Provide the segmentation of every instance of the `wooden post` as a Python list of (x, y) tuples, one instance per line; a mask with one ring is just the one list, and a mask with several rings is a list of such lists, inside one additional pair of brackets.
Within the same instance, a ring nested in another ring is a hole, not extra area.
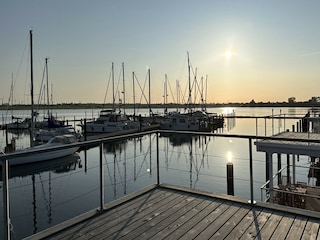
[[(277, 171), (279, 171), (281, 168), (281, 155), (279, 152), (277, 155), (277, 160), (278, 162), (277, 167), (278, 167)], [(278, 177), (278, 185), (281, 184), (282, 184), (281, 179), (281, 172), (279, 172)]]
[(234, 178), (233, 167), (233, 163), (229, 162), (228, 162), (226, 166), (227, 170), (227, 194), (230, 195), (234, 195)]

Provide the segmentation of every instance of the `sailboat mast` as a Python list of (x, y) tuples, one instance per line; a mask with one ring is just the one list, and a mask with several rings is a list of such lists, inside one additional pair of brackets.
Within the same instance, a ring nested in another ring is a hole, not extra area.
[(176, 84), (177, 96), (177, 113), (178, 111), (178, 107), (180, 104), (180, 87), (179, 82), (180, 81), (176, 80)]
[(50, 112), (49, 105), (50, 107), (49, 93), (49, 89), (48, 74), (48, 58), (45, 58), (46, 75), (47, 95), (47, 103), (48, 111), (47, 115), (48, 113), (48, 119), (50, 116)]
[(167, 113), (167, 95), (168, 97), (167, 90), (167, 74), (165, 74), (164, 89), (164, 105), (165, 109), (164, 112), (165, 110), (164, 114), (166, 115)]
[(113, 96), (112, 102), (113, 104), (113, 111), (115, 111), (115, 100), (114, 85), (114, 64), (112, 61), (112, 84), (113, 94), (112, 92)]
[(11, 97), (11, 107), (12, 105), (11, 110), (11, 115), (13, 118), (13, 108), (14, 102), (13, 87), (14, 87), (13, 84), (14, 84), (13, 79), (13, 72), (12, 74), (11, 87), (10, 92), (10, 96), (9, 100)]
[(205, 86), (205, 95), (204, 99), (205, 111), (208, 110), (205, 108), (207, 108), (206, 104), (207, 104), (206, 100), (207, 102), (207, 85), (208, 75), (206, 75)]
[(189, 88), (188, 91), (189, 89), (188, 104), (188, 111), (190, 114), (191, 110), (191, 80), (190, 65), (189, 56), (189, 52), (187, 52), (188, 62), (188, 84)]
[(134, 117), (136, 115), (135, 108), (135, 76), (134, 72), (132, 72), (133, 82), (133, 103), (134, 113)]
[(148, 69), (148, 73), (149, 85), (149, 116), (153, 115), (152, 114), (151, 103), (151, 87), (150, 84), (151, 86), (150, 81), (151, 81), (150, 74), (150, 69)]
[(125, 111), (125, 83), (124, 68), (124, 63), (122, 63), (122, 69), (123, 83), (123, 104), (124, 114), (126, 114)]
[(34, 132), (34, 97), (33, 80), (33, 53), (32, 34), (32, 30), (30, 30), (30, 65), (31, 70), (30, 68), (31, 86), (31, 126), (30, 141), (30, 145), (33, 146)]

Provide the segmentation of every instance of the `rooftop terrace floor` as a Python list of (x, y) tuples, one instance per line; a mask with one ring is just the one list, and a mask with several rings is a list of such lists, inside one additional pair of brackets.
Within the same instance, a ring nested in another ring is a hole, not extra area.
[(319, 238), (320, 219), (317, 213), (300, 209), (260, 202), (254, 205), (248, 204), (247, 200), (240, 199), (232, 196), (220, 195), (168, 185), (155, 185), (136, 192), (106, 205), (103, 211), (94, 210), (30, 237), (28, 239), (315, 239)]

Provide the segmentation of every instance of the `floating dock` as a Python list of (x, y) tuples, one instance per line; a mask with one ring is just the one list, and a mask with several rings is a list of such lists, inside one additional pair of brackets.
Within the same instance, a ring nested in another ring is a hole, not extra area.
[[(317, 185), (316, 187), (308, 186), (306, 182), (300, 182), (296, 181), (295, 171), (296, 165), (295, 161), (295, 156), (303, 155), (308, 156), (312, 159), (320, 157), (320, 133), (300, 132), (283, 132), (273, 136), (272, 139), (266, 139), (255, 142), (258, 151), (265, 152), (266, 154), (266, 179), (267, 183), (265, 184), (269, 197), (268, 201), (283, 205), (319, 211), (320, 209), (320, 189)], [(281, 168), (281, 154), (287, 154), (287, 165), (289, 176), (281, 176), (279, 172)], [(274, 184), (273, 175), (273, 154), (277, 153), (278, 169), (278, 184)], [(293, 155), (292, 162), (293, 174), (290, 173), (290, 154)]]

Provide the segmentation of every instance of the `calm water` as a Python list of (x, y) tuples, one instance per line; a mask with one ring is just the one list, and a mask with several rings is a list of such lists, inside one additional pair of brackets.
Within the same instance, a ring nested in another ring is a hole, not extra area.
[[(91, 148), (75, 155), (41, 164), (15, 167), (10, 170), (10, 211), (13, 235), (13, 239), (19, 239), (35, 233), (85, 212), (99, 207), (99, 148)], [(195, 188), (207, 191), (226, 194), (226, 163), (230, 160), (234, 163), (235, 195), (247, 199), (249, 198), (249, 165), (248, 140), (244, 139), (211, 137), (160, 136), (159, 142), (160, 168), (160, 178), (161, 182)], [(105, 180), (105, 202), (109, 202), (156, 182), (156, 135), (147, 135), (142, 137), (104, 145), (103, 150), (103, 156)], [(217, 133), (225, 133), (269, 136), (290, 128), (296, 124), (297, 120), (282, 120), (226, 119), (224, 128), (217, 131)], [(263, 116), (284, 114), (288, 116), (298, 115), (302, 117), (309, 110), (305, 108), (215, 108), (208, 111), (220, 114), (230, 114), (234, 113), (239, 116)], [(255, 199), (260, 201), (260, 187), (265, 181), (265, 153), (256, 152), (253, 145), (254, 173), (254, 187)], [(86, 110), (58, 110), (52, 112), (64, 120), (97, 117), (99, 110), (94, 109)], [(14, 136), (17, 140), (17, 148), (27, 147), (29, 143), (29, 132), (9, 133), (9, 140)], [(307, 168), (297, 171), (297, 181), (308, 182), (307, 175)], [(300, 156), (299, 165), (307, 166), (309, 158)], [(0, 147), (4, 150), (5, 142), (5, 134), (2, 130), (0, 140)], [(13, 115), (24, 117), (30, 114), (26, 111), (16, 111)], [(0, 122), (6, 120), (6, 111), (0, 111), (2, 118)], [(1, 235), (3, 230), (2, 208), (1, 209)], [(1, 181), (1, 197), (0, 202), (2, 207), (2, 183)], [(139, 113), (145, 115), (148, 110), (144, 110)], [(130, 114), (130, 109), (125, 111)]]

